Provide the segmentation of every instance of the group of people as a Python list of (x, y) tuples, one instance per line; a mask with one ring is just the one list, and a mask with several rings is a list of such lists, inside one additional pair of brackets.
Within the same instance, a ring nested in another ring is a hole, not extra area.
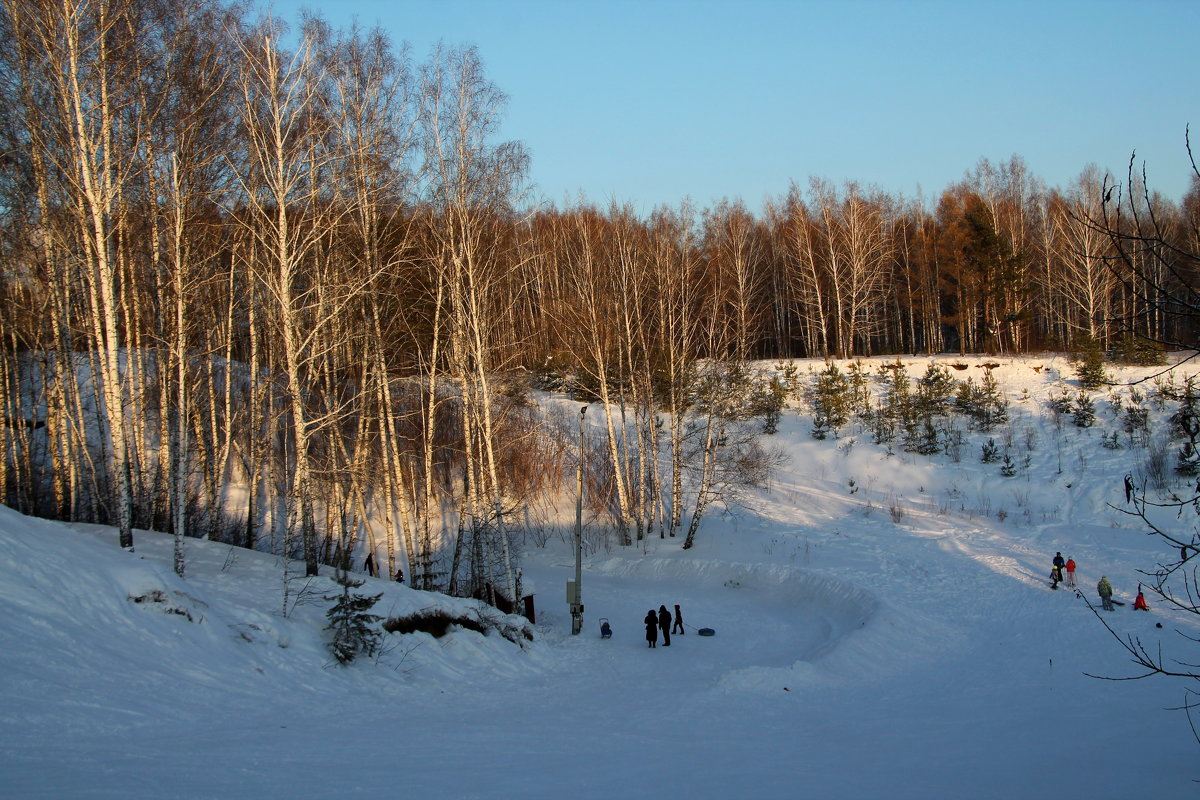
[(685, 634), (680, 606), (675, 603), (673, 623), (671, 614), (664, 605), (660, 605), (658, 612), (650, 609), (644, 619), (648, 647), (653, 648), (657, 646), (658, 634), (661, 629), (664, 646), (670, 646), (670, 637), (672, 633)]
[[(1051, 579), (1052, 587), (1057, 589), (1059, 582), (1063, 582), (1065, 573), (1065, 585), (1072, 588), (1076, 587), (1075, 575), (1076, 563), (1072, 557), (1063, 558), (1062, 553), (1057, 551), (1052, 563)], [(1103, 575), (1097, 585), (1097, 592), (1101, 600), (1102, 608), (1109, 611), (1116, 610), (1112, 599), (1113, 589), (1108, 577)], [(1137, 595), (1134, 604), (1134, 609), (1148, 611), (1149, 607), (1144, 595), (1141, 584), (1139, 582)]]
[(1075, 579), (1076, 563), (1073, 558), (1069, 557), (1065, 560), (1060, 552), (1056, 552), (1051, 573), (1052, 588), (1057, 589), (1059, 583), (1064, 581), (1064, 569), (1066, 576), (1065, 585), (1072, 588), (1076, 586)]

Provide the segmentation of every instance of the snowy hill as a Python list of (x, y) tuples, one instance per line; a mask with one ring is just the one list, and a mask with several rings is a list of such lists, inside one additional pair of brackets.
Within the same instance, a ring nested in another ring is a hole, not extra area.
[[(1082, 599), (1046, 584), (1055, 551), (1079, 561), (1079, 585), (1094, 603), (1096, 581), (1104, 573), (1128, 602), (1143, 570), (1172, 554), (1121, 512), (1123, 475), (1148, 482), (1146, 462), (1164, 443), (1169, 406), (1152, 408), (1149, 444), (1128, 443), (1106, 398), (1129, 387), (1099, 392), (1095, 427), (1055, 424), (1045, 402), (1073, 379), (1066, 359), (1051, 356), (999, 361), (993, 371), (1009, 398), (1010, 422), (989, 434), (970, 433), (959, 460), (891, 451), (849, 427), (836, 439), (813, 440), (809, 415), (787, 413), (772, 441), (791, 461), (750, 505), (708, 518), (692, 550), (659, 538), (589, 556), (584, 572), (585, 635), (573, 638), (562, 588), (573, 571), (572, 552), (561, 540), (525, 550), (524, 570), (539, 589), (537, 636), (521, 647), (494, 633), (391, 634), (380, 657), (337, 667), (326, 646), (325, 611), (336, 588), (328, 576), (291, 583), (285, 616), (281, 562), (264, 554), (189, 539), (186, 581), (172, 574), (170, 537), (140, 532), (133, 555), (118, 548), (109, 528), (53, 524), (0, 508), (0, 791), (4, 798), (653, 797), (1017, 798), (1062, 793), (1097, 798), (1196, 796), (1200, 750), (1181, 711), (1186, 684), (1166, 679), (1114, 682), (1084, 675), (1129, 676), (1135, 669)], [(1105, 617), (1117, 631), (1195, 662), (1198, 620), (1156, 604), (1148, 614), (1124, 607)], [(363, 590), (384, 595), (374, 610), (393, 617), (428, 608), (471, 614), (476, 604), (369, 579)], [(649, 650), (640, 623), (648, 608), (681, 604), (688, 633)], [(980, 444), (990, 438), (1009, 447), (1020, 467), (1010, 478), (980, 460)], [(1149, 368), (1113, 368), (1118, 381), (1149, 376)], [(597, 636), (601, 616), (612, 621), (613, 639)], [(918, 377), (928, 359), (909, 358), (911, 376)], [(1115, 431), (1122, 448), (1100, 446)]]

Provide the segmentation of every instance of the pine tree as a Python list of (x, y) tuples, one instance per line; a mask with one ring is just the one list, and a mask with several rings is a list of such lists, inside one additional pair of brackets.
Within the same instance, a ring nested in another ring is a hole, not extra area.
[(337, 601), (326, 613), (329, 622), (326, 628), (334, 633), (329, 647), (338, 662), (344, 665), (352, 662), (360, 655), (374, 656), (380, 645), (381, 634), (376, 625), (382, 618), (369, 612), (383, 593), (369, 596), (360, 595), (351, 591), (362, 586), (363, 581), (355, 581), (340, 570), (337, 581), (342, 587), (341, 595), (327, 596), (327, 600)]
[(847, 367), (847, 380), (849, 388), (849, 401), (851, 413), (865, 420), (870, 418), (873, 412), (870, 389), (869, 388), (870, 378), (863, 362), (857, 359)]
[(979, 415), (980, 397), (979, 391), (970, 376), (958, 384), (953, 403), (954, 410), (974, 420)]
[(1089, 391), (1095, 391), (1107, 383), (1109, 379), (1104, 366), (1104, 356), (1100, 343), (1090, 336), (1085, 335), (1077, 339), (1074, 356), (1076, 361), (1075, 372), (1082, 389)]
[(1003, 396), (998, 383), (989, 369), (978, 386), (969, 377), (960, 384), (954, 400), (954, 409), (971, 419), (973, 429), (986, 432), (1008, 420), (1007, 402)]
[(1120, 363), (1141, 366), (1159, 366), (1166, 363), (1166, 353), (1162, 345), (1131, 333), (1125, 333), (1116, 340), (1113, 345), (1114, 360)]
[(1130, 399), (1123, 416), (1122, 428), (1130, 437), (1131, 441), (1136, 440), (1144, 442), (1148, 438), (1149, 430), (1149, 411), (1141, 405), (1142, 394), (1133, 390), (1130, 395)]
[(786, 400), (788, 392), (786, 386), (777, 375), (772, 374), (767, 382), (757, 381), (754, 402), (754, 415), (763, 418), (763, 432), (767, 434), (775, 434), (778, 430), (778, 426)]
[(955, 392), (956, 382), (946, 367), (935, 364), (930, 364), (925, 373), (917, 382), (916, 398), (915, 403), (920, 414), (925, 417), (944, 415), (949, 411), (951, 400)]
[(991, 437), (987, 442), (982, 445), (981, 450), (981, 459), (982, 463), (992, 463), (998, 460), (1000, 456), (998, 446)]
[(1189, 443), (1195, 444), (1200, 433), (1200, 394), (1197, 390), (1196, 381), (1196, 376), (1190, 375), (1185, 380), (1179, 400), (1179, 405), (1176, 411), (1170, 416), (1171, 431), (1172, 435), (1178, 437), (1186, 437)]
[(1069, 391), (1063, 386), (1057, 394), (1053, 395), (1048, 402), (1052, 412), (1056, 417), (1070, 413), (1073, 407), (1072, 398)]
[(909, 443), (906, 443), (906, 449), (922, 455), (932, 455), (941, 451), (942, 447), (938, 431), (930, 418), (924, 418), (916, 429)]
[(817, 375), (812, 396), (812, 403), (814, 411), (814, 423), (812, 434), (815, 439), (824, 439), (829, 431), (835, 432), (849, 421), (850, 408), (849, 403), (849, 384), (835, 363), (827, 362), (826, 367)]
[(911, 388), (911, 383), (904, 364), (898, 359), (894, 362), (880, 366), (879, 373), (885, 385), (884, 405), (883, 413), (900, 426), (904, 426), (914, 418), (914, 405)]
[(1000, 469), (1001, 475), (1005, 477), (1012, 477), (1016, 475), (1017, 469), (1009, 454), (1005, 453), (1003, 457), (1003, 462)]
[(1200, 453), (1192, 442), (1185, 442), (1178, 452), (1175, 472), (1180, 475), (1186, 477), (1193, 477), (1200, 473)]
[(1095, 408), (1094, 403), (1090, 396), (1082, 391), (1077, 394), (1076, 401), (1072, 409), (1073, 421), (1077, 427), (1086, 428), (1091, 427), (1095, 421)]

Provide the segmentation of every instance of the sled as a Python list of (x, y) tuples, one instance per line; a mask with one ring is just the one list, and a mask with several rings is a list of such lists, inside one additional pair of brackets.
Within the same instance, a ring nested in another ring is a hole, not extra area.
[(600, 635), (602, 639), (607, 639), (612, 637), (612, 630), (608, 618), (600, 618)]
[(703, 636), (710, 637), (715, 635), (715, 629), (705, 627), (698, 629), (698, 635)]

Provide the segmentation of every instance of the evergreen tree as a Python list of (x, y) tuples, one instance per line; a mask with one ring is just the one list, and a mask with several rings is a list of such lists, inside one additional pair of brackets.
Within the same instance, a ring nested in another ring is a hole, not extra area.
[(924, 455), (932, 455), (941, 451), (942, 447), (938, 431), (931, 419), (925, 417), (916, 428), (916, 432), (906, 445), (906, 449)]
[(775, 434), (778, 430), (778, 424), (781, 418), (788, 391), (785, 385), (776, 374), (771, 374), (769, 379), (756, 381), (753, 399), (753, 415), (763, 418), (763, 432), (767, 434)]
[(960, 384), (955, 396), (954, 404), (955, 410), (968, 416), (972, 421), (972, 426), (977, 430), (986, 432), (1007, 421), (1008, 417), (1007, 402), (1002, 393), (998, 382), (992, 374), (991, 370), (987, 370), (983, 379), (978, 385), (969, 377)]
[(1016, 475), (1017, 469), (1009, 454), (1005, 453), (1003, 457), (1003, 461), (1000, 470), (1001, 475), (1005, 477), (1012, 477)]
[(887, 444), (895, 440), (896, 430), (896, 423), (886, 412), (885, 408), (881, 405), (873, 412), (869, 422), (875, 444)]
[(1130, 436), (1131, 440), (1145, 441), (1149, 432), (1149, 411), (1141, 405), (1142, 395), (1135, 390), (1131, 391), (1129, 403), (1126, 407), (1122, 421), (1122, 429)]
[(915, 403), (920, 415), (924, 417), (941, 416), (946, 415), (949, 411), (951, 400), (955, 393), (956, 381), (945, 366), (934, 364), (930, 364), (925, 373), (917, 382), (916, 398)]
[(996, 461), (1000, 458), (999, 447), (991, 437), (987, 442), (982, 445), (981, 450), (981, 459), (982, 463), (992, 463)]
[(1055, 417), (1071, 413), (1073, 406), (1071, 394), (1064, 386), (1057, 394), (1052, 395), (1048, 402), (1051, 410)]
[(1077, 393), (1075, 404), (1072, 409), (1073, 421), (1077, 427), (1086, 428), (1091, 427), (1095, 421), (1095, 409), (1094, 402), (1086, 392), (1081, 391)]
[(1094, 391), (1100, 388), (1109, 381), (1104, 365), (1104, 355), (1100, 343), (1090, 336), (1085, 335), (1077, 338), (1074, 356), (1076, 363), (1075, 372), (1082, 389), (1089, 391)]
[(870, 377), (864, 364), (861, 360), (856, 359), (847, 369), (847, 380), (849, 388), (849, 401), (851, 413), (865, 420), (870, 418), (873, 412), (870, 388)]
[(333, 633), (330, 648), (337, 661), (344, 665), (352, 662), (360, 655), (374, 656), (380, 645), (381, 634), (376, 625), (382, 618), (369, 612), (383, 593), (369, 596), (360, 595), (351, 591), (362, 586), (363, 581), (355, 581), (340, 569), (336, 581), (343, 587), (340, 595), (326, 597), (327, 600), (336, 600), (335, 604), (325, 613), (330, 623), (325, 628)]
[(1185, 477), (1193, 477), (1200, 473), (1200, 453), (1194, 443), (1186, 441), (1178, 451), (1175, 473)]
[(979, 410), (980, 396), (978, 388), (974, 383), (972, 378), (969, 376), (958, 384), (953, 403), (955, 411), (968, 417), (973, 420), (978, 416)]
[(1166, 364), (1166, 355), (1164, 347), (1159, 343), (1144, 338), (1131, 333), (1125, 333), (1113, 343), (1114, 360), (1119, 363), (1140, 366), (1159, 366)]
[(1179, 437), (1185, 437), (1189, 443), (1195, 444), (1200, 433), (1200, 394), (1197, 390), (1197, 376), (1191, 375), (1185, 379), (1179, 399), (1179, 406), (1170, 418), (1172, 436)]
[(829, 431), (835, 432), (849, 421), (850, 408), (849, 401), (849, 383), (834, 362), (827, 362), (825, 368), (817, 374), (812, 396), (814, 415), (813, 438), (824, 439)]
[(796, 363), (790, 360), (786, 361), (781, 360), (775, 364), (776, 376), (779, 383), (783, 388), (786, 394), (797, 400), (801, 399), (803, 385), (799, 377), (799, 372)]
[(896, 423), (902, 426), (914, 418), (914, 405), (911, 387), (911, 382), (903, 363), (898, 357), (895, 362), (880, 366), (879, 374), (885, 386), (883, 413)]

